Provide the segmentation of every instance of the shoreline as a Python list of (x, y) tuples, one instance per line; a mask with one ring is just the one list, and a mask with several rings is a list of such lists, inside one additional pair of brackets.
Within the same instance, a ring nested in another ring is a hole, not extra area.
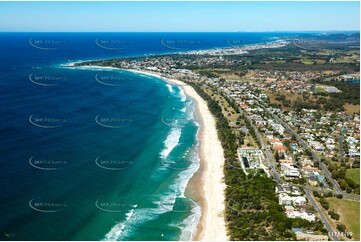
[(195, 198), (201, 207), (202, 213), (192, 240), (209, 241), (228, 241), (225, 223), (225, 196), (224, 194), (225, 188), (223, 168), (224, 164), (224, 160), (223, 149), (218, 138), (215, 119), (209, 110), (207, 104), (192, 87), (178, 80), (163, 77), (159, 74), (149, 72), (130, 69), (120, 69), (127, 71), (156, 77), (168, 83), (178, 86), (183, 89), (184, 93), (195, 101), (196, 108), (200, 124), (200, 130), (197, 136), (200, 142), (199, 156), (200, 158), (200, 166), (188, 182), (185, 193), (189, 196)]
[(164, 77), (157, 73), (131, 69), (123, 69), (112, 67), (93, 66), (76, 66), (76, 68), (91, 69), (98, 69), (121, 70), (155, 77), (160, 79), (167, 83), (175, 85), (181, 88), (187, 96), (194, 100), (197, 114), (200, 124), (200, 129), (196, 137), (200, 143), (199, 155), (200, 161), (200, 167), (193, 175), (188, 182), (185, 192), (186, 196), (193, 198), (201, 207), (202, 212), (194, 234), (192, 240), (215, 241), (224, 241), (228, 240), (224, 217), (225, 215), (225, 196), (224, 194), (225, 188), (223, 168), (224, 164), (224, 160), (223, 149), (218, 138), (215, 119), (209, 110), (207, 104), (192, 87), (178, 80)]

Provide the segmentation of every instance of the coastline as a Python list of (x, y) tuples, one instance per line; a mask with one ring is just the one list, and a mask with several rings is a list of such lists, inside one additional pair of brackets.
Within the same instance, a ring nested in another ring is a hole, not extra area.
[(200, 144), (200, 168), (192, 177), (187, 184), (186, 193), (197, 200), (201, 207), (202, 213), (195, 233), (192, 240), (209, 241), (224, 241), (228, 240), (227, 235), (224, 216), (225, 200), (224, 189), (225, 191), (224, 175), (223, 171), (224, 161), (223, 149), (218, 138), (215, 119), (209, 110), (207, 104), (192, 87), (178, 80), (162, 77), (161, 75), (150, 72), (129, 69), (123, 69), (136, 73), (153, 76), (178, 86), (183, 89), (184, 93), (195, 101), (196, 108), (200, 123), (200, 130), (198, 137)]
[(192, 240), (215, 241), (224, 241), (228, 240), (224, 218), (225, 200), (224, 189), (225, 191), (224, 175), (223, 171), (224, 161), (223, 149), (218, 138), (215, 119), (209, 110), (207, 104), (192, 87), (178, 80), (166, 78), (157, 73), (150, 72), (131, 69), (121, 69), (112, 67), (92, 66), (84, 66), (76, 68), (93, 69), (103, 69), (122, 70), (145, 75), (156, 77), (168, 83), (179, 86), (184, 92), (184, 93), (195, 101), (196, 109), (199, 118), (200, 126), (198, 137), (200, 144), (199, 154), (200, 158), (200, 167), (193, 175), (189, 181), (186, 188), (186, 195), (196, 200), (201, 207), (202, 212), (194, 234)]
[(127, 70), (133, 72), (153, 76), (175, 85), (181, 87), (186, 95), (194, 99), (200, 123), (200, 130), (198, 137), (200, 144), (200, 168), (192, 177), (187, 184), (186, 193), (194, 196), (201, 206), (202, 213), (196, 231), (192, 240), (213, 241), (227, 241), (227, 235), (224, 216), (225, 199), (224, 195), (225, 185), (223, 181), (224, 176), (223, 171), (224, 158), (223, 153), (223, 149), (218, 138), (215, 120), (208, 108), (207, 104), (192, 87), (178, 80), (166, 78), (154, 73), (135, 70)]

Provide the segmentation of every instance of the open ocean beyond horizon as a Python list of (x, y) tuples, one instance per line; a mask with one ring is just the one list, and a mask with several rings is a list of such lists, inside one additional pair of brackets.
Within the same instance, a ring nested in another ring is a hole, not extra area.
[(193, 100), (187, 97), (179, 87), (168, 84), (157, 78), (120, 70), (62, 68), (62, 64), (83, 60), (99, 59), (169, 53), (258, 43), (270, 41), (277, 37), (293, 35), (289, 33), (66, 33), (0, 33), (0, 133), (1, 137), (0, 146), (0, 178), (2, 189), (0, 195), (0, 240), (191, 240), (200, 216), (201, 209), (197, 203), (184, 195), (187, 183), (199, 166), (197, 133), (199, 128)]

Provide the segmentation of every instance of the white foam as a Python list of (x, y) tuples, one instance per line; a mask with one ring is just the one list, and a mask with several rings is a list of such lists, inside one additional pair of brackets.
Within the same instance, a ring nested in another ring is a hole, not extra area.
[[(114, 226), (113, 227), (105, 236), (103, 240), (105, 241), (116, 240), (117, 240), (124, 230), (126, 226), (125, 222), (123, 223), (119, 223)], [(129, 221), (134, 214), (134, 209), (132, 209), (127, 213), (126, 214), (126, 221)]]
[[(122, 240), (128, 235), (132, 233), (136, 227), (146, 222), (148, 222), (152, 220), (156, 220), (160, 215), (169, 211), (165, 208), (161, 206), (157, 207), (159, 208), (147, 208), (137, 209), (132, 211), (131, 216), (127, 216), (127, 221), (123, 222), (117, 224), (107, 233), (103, 239), (103, 241), (109, 241)], [(126, 214), (130, 215), (130, 212)], [(163, 195), (162, 198), (163, 200)]]
[[(113, 226), (113, 227), (105, 236), (103, 240), (121, 240), (125, 239), (134, 232), (139, 232), (136, 229), (143, 224), (150, 221), (156, 221), (159, 216), (172, 210), (174, 205), (172, 206), (162, 206), (161, 203), (166, 204), (175, 204), (177, 197), (184, 198), (185, 196), (185, 190), (189, 180), (198, 169), (199, 167), (199, 155), (198, 157), (199, 140), (197, 139), (195, 144), (185, 152), (185, 156), (192, 160), (190, 167), (186, 170), (180, 172), (169, 187), (169, 189), (166, 193), (160, 194), (158, 198), (155, 198), (153, 204), (158, 206), (155, 208), (135, 208), (128, 212), (125, 220)], [(194, 205), (189, 216), (185, 220), (178, 222), (174, 222), (172, 225), (176, 226), (181, 229), (180, 240), (192, 240), (195, 231), (201, 215), (201, 209), (198, 204), (194, 203)], [(182, 132), (182, 129), (178, 128), (172, 128), (164, 142), (164, 147), (160, 154), (161, 158), (166, 158), (179, 143)], [(190, 106), (187, 102), (186, 116), (189, 112), (193, 117), (194, 105)], [(169, 170), (161, 167), (160, 171), (165, 171)]]
[(163, 150), (160, 152), (161, 158), (165, 159), (177, 145), (178, 145), (181, 134), (181, 129), (179, 128), (172, 128), (164, 142), (165, 146)]
[(185, 102), (187, 97), (184, 92), (182, 88), (179, 88), (180, 92), (179, 90), (180, 99), (181, 97), (181, 102)]
[(174, 92), (173, 91), (172, 84), (171, 86), (168, 82), (166, 85), (167, 86), (170, 93)]
[(195, 204), (194, 208), (192, 208), (191, 213), (184, 221), (177, 225), (180, 229), (181, 227), (181, 232), (179, 240), (182, 241), (188, 241), (192, 240), (194, 236), (194, 232), (196, 231), (198, 222), (200, 220), (201, 214), (201, 207), (197, 204)]
[(124, 230), (125, 228), (125, 224), (123, 223), (118, 223), (106, 234), (102, 240), (103, 241), (114, 241), (118, 239)]

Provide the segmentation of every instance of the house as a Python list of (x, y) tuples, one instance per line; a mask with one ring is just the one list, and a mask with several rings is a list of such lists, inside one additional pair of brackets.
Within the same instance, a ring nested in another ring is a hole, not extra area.
[(316, 218), (314, 214), (312, 213), (303, 212), (297, 211), (291, 211), (289, 212), (285, 212), (286, 216), (289, 218), (301, 218), (307, 220), (311, 222), (315, 221)]
[(275, 192), (278, 193), (282, 193), (291, 194), (292, 192), (292, 191), (289, 185), (287, 184), (283, 184), (281, 185), (280, 185), (275, 188)]
[(285, 163), (281, 163), (281, 168), (283, 171), (283, 175), (287, 178), (300, 178), (301, 175), (297, 168), (289, 164)]
[(307, 178), (307, 179), (310, 185), (315, 186), (317, 186), (318, 182), (318, 179), (314, 176), (310, 176), (308, 177)]
[(284, 172), (284, 176), (288, 178), (299, 178), (300, 176), (300, 172), (297, 170), (288, 170)]
[(312, 167), (308, 165), (303, 167), (302, 166), (302, 171), (306, 174), (310, 174), (318, 171), (318, 168)]
[(280, 159), (279, 162), (282, 163), (294, 164), (294, 161), (291, 159)]
[(278, 186), (275, 188), (275, 192), (278, 193), (284, 193), (285, 192), (283, 187), (282, 186)]
[(293, 186), (292, 189), (292, 195), (294, 195), (298, 196), (302, 194), (302, 192), (300, 188), (296, 186)]
[(286, 205), (285, 208), (286, 213), (287, 212), (291, 212), (295, 211), (295, 208), (292, 206)]
[(306, 204), (306, 198), (301, 196), (296, 196), (298, 197), (292, 197), (293, 204), (296, 206), (302, 206)]
[(281, 193), (280, 195), (279, 193), (279, 204), (282, 205), (291, 205), (292, 203), (292, 198), (286, 194), (285, 193)]

